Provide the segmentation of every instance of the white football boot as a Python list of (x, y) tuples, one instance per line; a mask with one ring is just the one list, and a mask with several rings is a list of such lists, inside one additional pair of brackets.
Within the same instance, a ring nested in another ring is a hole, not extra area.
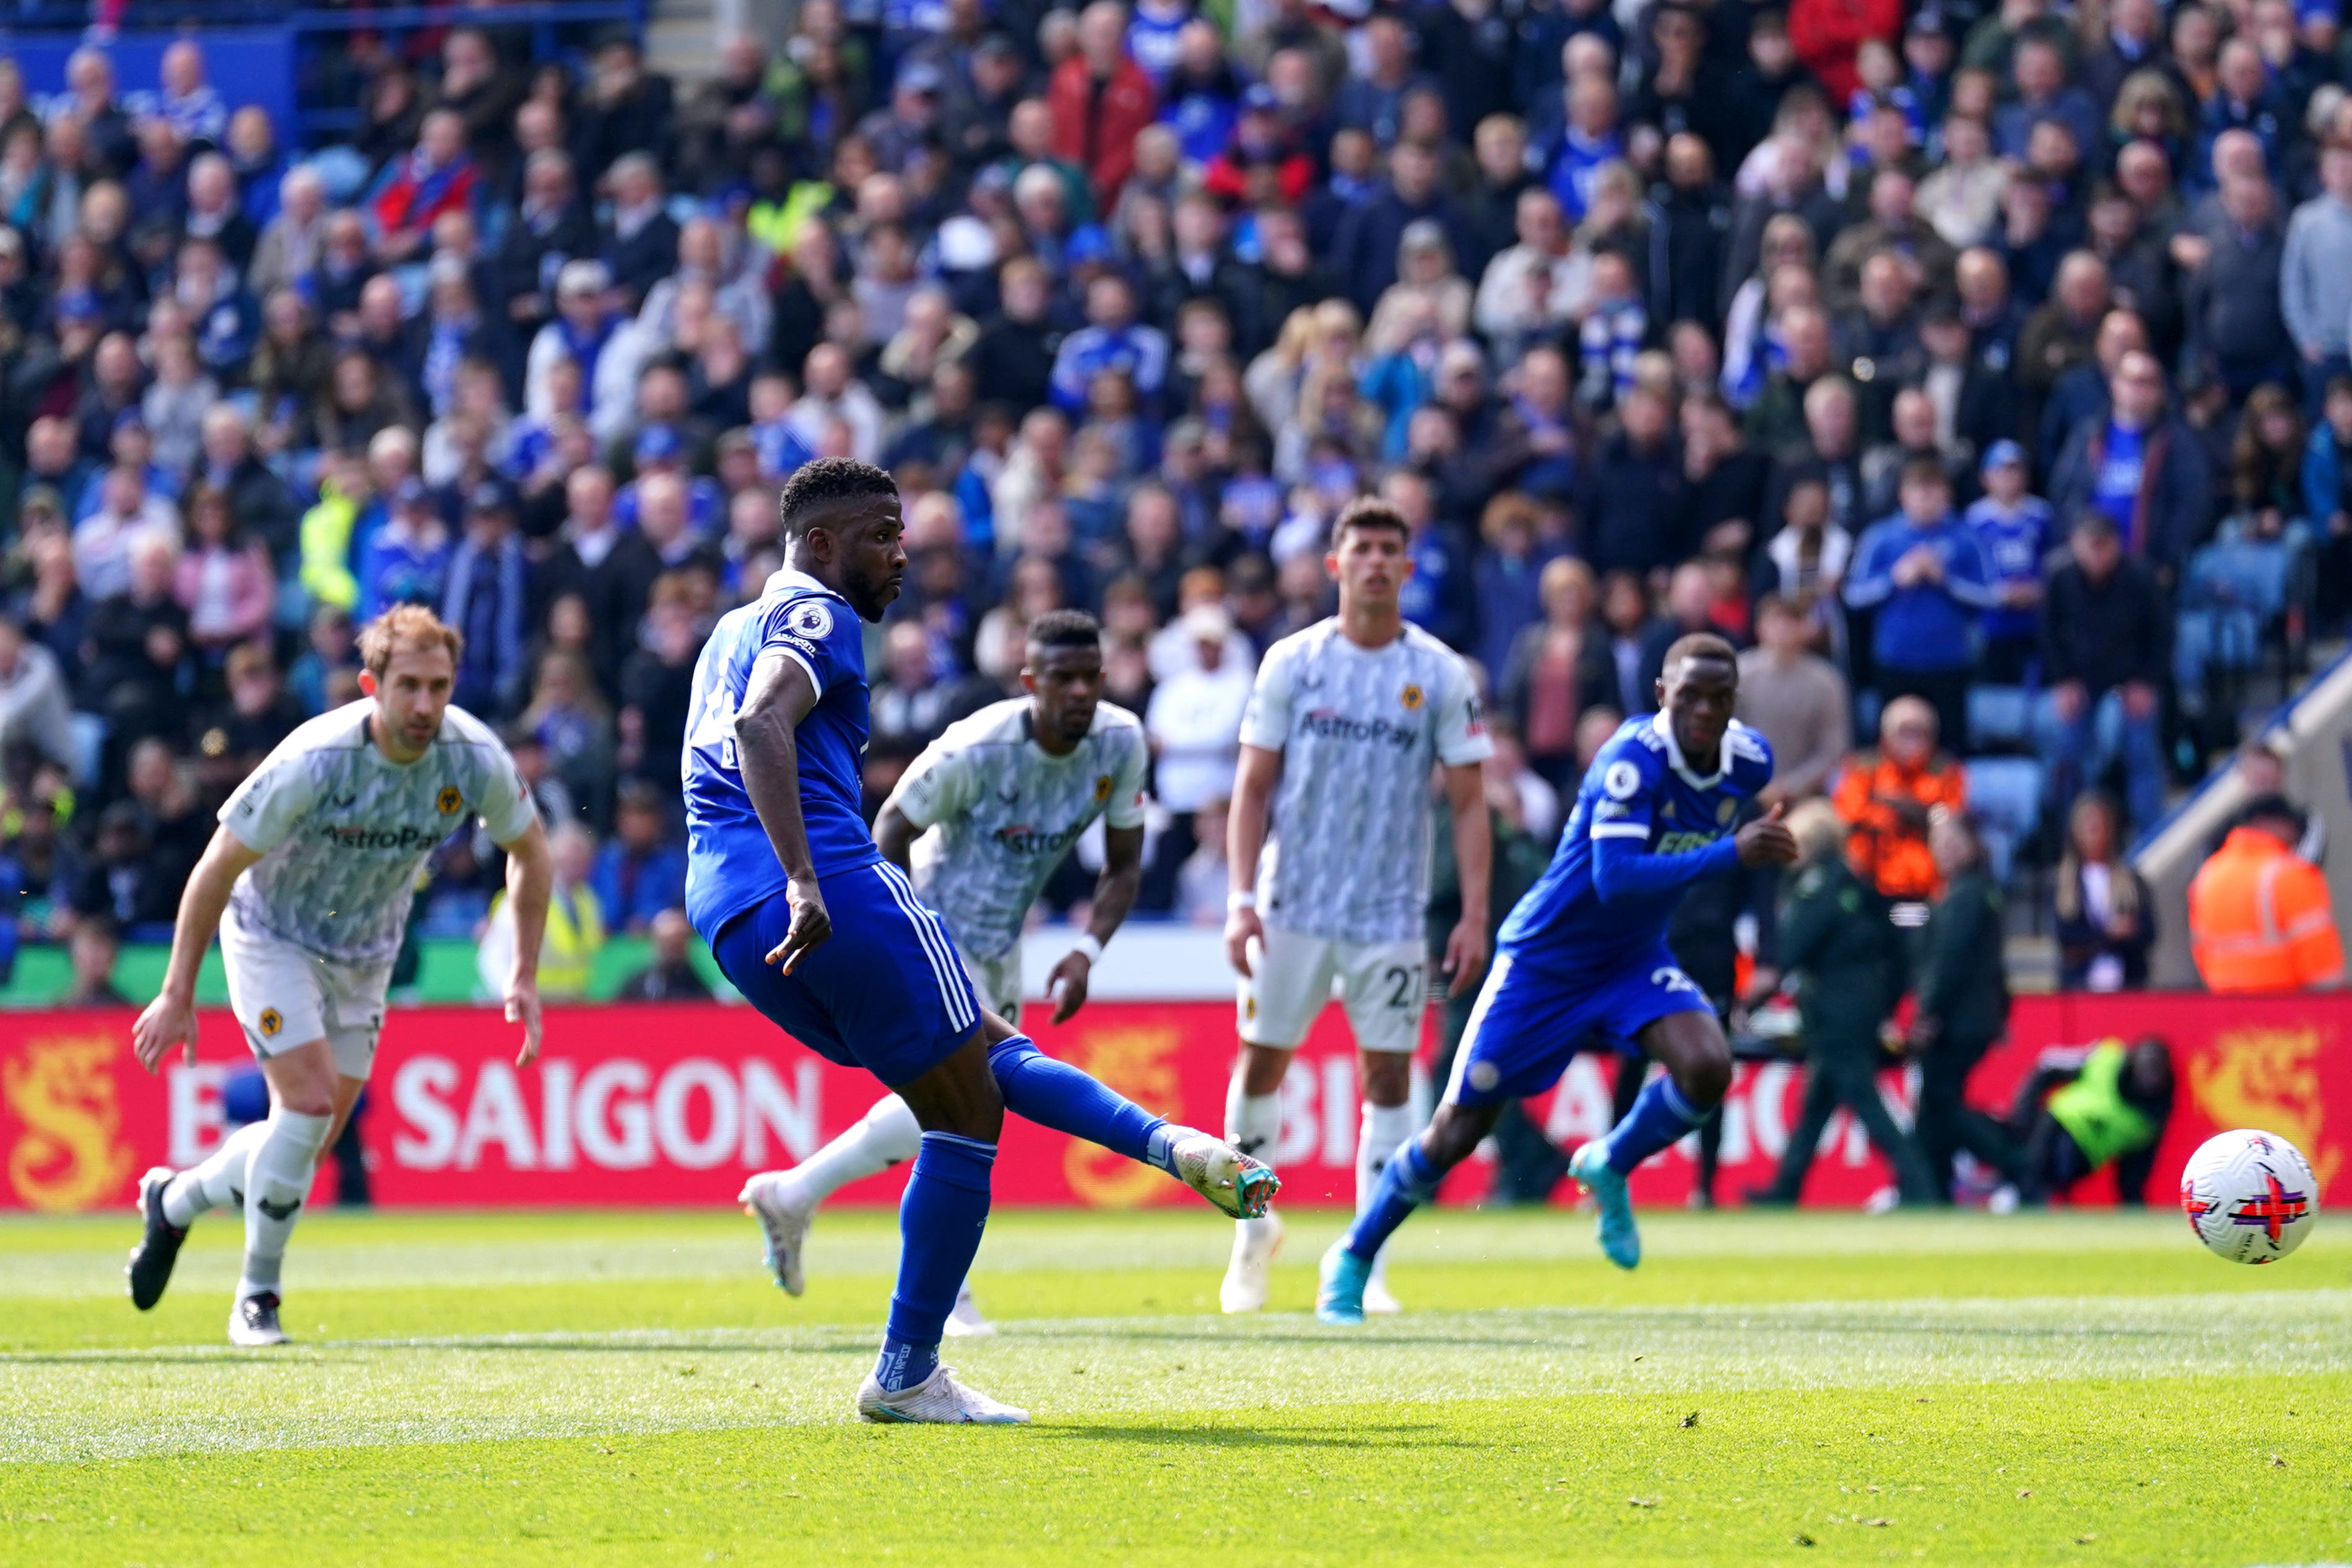
[(745, 1212), (760, 1222), (766, 1239), (762, 1262), (772, 1270), (777, 1285), (796, 1298), (803, 1293), (805, 1282), (801, 1255), (814, 1207), (793, 1203), (787, 1172), (767, 1172), (751, 1177), (737, 1197)]
[(960, 1288), (955, 1303), (943, 1325), (945, 1337), (988, 1337), (997, 1334), (997, 1327), (984, 1319), (976, 1305), (971, 1287), (968, 1281)]
[(1029, 1423), (1027, 1411), (1000, 1403), (957, 1382), (951, 1368), (940, 1364), (923, 1383), (895, 1393), (887, 1393), (869, 1371), (856, 1397), (858, 1415), (869, 1422), (1010, 1425)]
[(1239, 1220), (1229, 1266), (1220, 1288), (1220, 1309), (1228, 1315), (1263, 1311), (1269, 1297), (1271, 1262), (1280, 1250), (1285, 1228), (1277, 1215), (1268, 1212), (1261, 1217)]
[(280, 1298), (275, 1291), (262, 1291), (236, 1301), (228, 1319), (227, 1334), (232, 1344), (246, 1348), (268, 1348), (290, 1343), (279, 1323)]
[(1281, 1183), (1271, 1167), (1209, 1134), (1195, 1132), (1176, 1144), (1171, 1152), (1176, 1176), (1228, 1216), (1242, 1220), (1263, 1217)]

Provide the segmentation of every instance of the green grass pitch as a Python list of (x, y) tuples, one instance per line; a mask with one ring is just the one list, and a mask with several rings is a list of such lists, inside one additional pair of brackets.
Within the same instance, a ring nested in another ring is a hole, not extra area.
[(1340, 1217), (1294, 1211), (1273, 1312), (1229, 1321), (1213, 1305), (1230, 1228), (1210, 1213), (996, 1216), (974, 1281), (1001, 1337), (950, 1343), (949, 1359), (980, 1387), (1033, 1409), (1028, 1430), (865, 1427), (848, 1407), (875, 1345), (897, 1247), (888, 1214), (829, 1212), (813, 1233), (809, 1295), (792, 1301), (766, 1282), (750, 1220), (714, 1213), (309, 1216), (289, 1257), (287, 1324), (304, 1343), (280, 1353), (232, 1352), (222, 1337), (239, 1232), (217, 1217), (200, 1222), (163, 1306), (142, 1317), (120, 1293), (133, 1217), (0, 1221), (0, 1564), (934, 1563), (1522, 1563), (1927, 1562), (2244, 1564), (2352, 1560), (2352, 1245), (2326, 1228), (2282, 1266), (2248, 1270), (2208, 1257), (2174, 1214), (1868, 1218), (1850, 1214), (1646, 1216), (1644, 1266), (1622, 1275), (1597, 1258), (1587, 1218), (1566, 1212), (1425, 1215), (1399, 1237), (1392, 1278), (1410, 1312), (1351, 1333), (1312, 1322), (1312, 1264)]

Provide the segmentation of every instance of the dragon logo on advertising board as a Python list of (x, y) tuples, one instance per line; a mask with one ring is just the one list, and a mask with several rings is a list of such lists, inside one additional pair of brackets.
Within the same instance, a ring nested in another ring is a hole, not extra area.
[[(1110, 1088), (1180, 1124), (1182, 1120), (1180, 1078), (1172, 1059), (1183, 1044), (1183, 1032), (1173, 1024), (1089, 1030), (1071, 1059), (1076, 1065)], [(1165, 1190), (1165, 1178), (1156, 1168), (1129, 1160), (1082, 1140), (1072, 1139), (1065, 1155), (1065, 1176), (1073, 1192), (1088, 1206), (1109, 1208), (1134, 1207)]]
[(2244, 1028), (2219, 1030), (2206, 1050), (2190, 1053), (2188, 1076), (2196, 1105), (2217, 1128), (2257, 1128), (2283, 1137), (2305, 1153), (2324, 1191), (2344, 1162), (2342, 1149), (2322, 1147), (2324, 1095), (2317, 1064), (2324, 1041), (2316, 1028)]
[(109, 1063), (119, 1047), (104, 1036), (36, 1039), (16, 1058), (0, 1063), (0, 1094), (23, 1126), (7, 1155), (6, 1173), (17, 1199), (32, 1209), (58, 1212), (90, 1209), (118, 1197), (132, 1168), (132, 1152), (121, 1136), (121, 1117)]

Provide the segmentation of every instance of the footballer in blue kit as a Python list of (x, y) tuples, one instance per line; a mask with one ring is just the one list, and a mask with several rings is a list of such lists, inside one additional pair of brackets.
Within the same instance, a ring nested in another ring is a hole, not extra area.
[(1055, 1061), (980, 1004), (941, 923), (878, 850), (859, 810), (869, 714), (861, 622), (877, 621), (897, 595), (907, 565), (899, 497), (889, 476), (864, 463), (827, 457), (802, 466), (783, 486), (778, 505), (787, 561), (755, 601), (723, 616), (697, 662), (682, 766), (688, 830), (688, 915), (730, 981), (768, 1019), (831, 1061), (867, 1070), (905, 1101), (924, 1131), (900, 1208), (902, 1253), (879, 1362), (857, 1392), (857, 1410), (868, 1420), (1011, 1424), (1028, 1416), (962, 1385), (938, 1360), (939, 1341), (984, 1228), (997, 1140), (1005, 1110), (1160, 1168), (1235, 1218), (1261, 1214), (1279, 1185), (1271, 1169), (1210, 1135), (1150, 1114), (1077, 1070)]
[(1506, 1104), (1551, 1087), (1575, 1054), (1595, 1040), (1664, 1066), (1609, 1135), (1583, 1145), (1570, 1170), (1596, 1197), (1601, 1249), (1622, 1268), (1639, 1263), (1639, 1240), (1625, 1185), (1630, 1172), (1703, 1122), (1728, 1090), (1732, 1069), (1729, 1049), (1709, 1000), (1674, 960), (1666, 930), (1686, 888), (1738, 866), (1793, 863), (1797, 844), (1774, 810), (1737, 828), (1742, 807), (1770, 780), (1773, 758), (1764, 737), (1732, 719), (1738, 674), (1735, 653), (1722, 638), (1700, 632), (1671, 647), (1657, 688), (1659, 713), (1626, 721), (1592, 760), (1553, 862), (1503, 925), (1494, 962), (1467, 1023), (1444, 1100), (1427, 1129), (1390, 1161), (1376, 1196), (1323, 1260), (1317, 1314), (1327, 1322), (1360, 1323), (1363, 1288), (1381, 1245), (1490, 1132)]

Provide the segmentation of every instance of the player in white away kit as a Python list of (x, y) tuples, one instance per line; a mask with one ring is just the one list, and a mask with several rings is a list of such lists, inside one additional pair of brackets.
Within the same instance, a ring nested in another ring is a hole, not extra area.
[(525, 1029), (519, 1065), (535, 1059), (541, 1040), (536, 969), (553, 874), (545, 836), (509, 755), (485, 724), (451, 705), (459, 635), (421, 607), (388, 611), (361, 636), (365, 698), (299, 726), (236, 790), (219, 812), (220, 824), (183, 893), (163, 990), (134, 1024), (136, 1057), (152, 1073), (175, 1044), (192, 1060), (198, 1029), (193, 998), (200, 963), (218, 927), (232, 1007), (269, 1087), (270, 1116), (238, 1131), (201, 1164), (184, 1171), (151, 1168), (139, 1184), (145, 1233), (127, 1269), (132, 1302), (143, 1312), (162, 1297), (188, 1225), (210, 1207), (243, 1209), (247, 1248), (227, 1330), (235, 1344), (282, 1344), (280, 1270), (286, 1245), (319, 1162), (366, 1084), (383, 1021), (385, 994), (420, 871), (435, 847), (478, 815), (508, 854), (507, 887), (518, 926), (515, 956), (504, 999), (507, 1018)]
[[(1339, 513), (1325, 566), (1339, 586), (1339, 614), (1276, 643), (1263, 660), (1245, 716), (1228, 831), (1233, 884), (1224, 935), (1228, 957), (1239, 973), (1240, 1061), (1229, 1091), (1226, 1138), (1241, 1150), (1269, 1158), (1281, 1126), (1281, 1087), (1292, 1056), (1338, 983), (1359, 1051), (1363, 1099), (1357, 1158), (1358, 1205), (1368, 1202), (1390, 1157), (1416, 1130), (1409, 1101), (1412, 1055), (1419, 1043), (1427, 995), (1424, 925), (1430, 892), (1433, 768), (1442, 766), (1463, 890), (1463, 913), (1447, 943), (1444, 965), (1454, 995), (1475, 983), (1487, 958), (1488, 822), (1480, 767), (1491, 751), (1469, 670), (1448, 647), (1402, 619), (1399, 592), (1412, 570), (1407, 524), (1391, 506), (1362, 497)], [(1220, 1301), (1226, 1312), (1263, 1308), (1281, 1222), (1273, 1215), (1241, 1221)], [(1367, 1310), (1397, 1310), (1377, 1274)]]
[[(1136, 716), (1102, 699), (1103, 672), (1099, 624), (1083, 611), (1041, 615), (1028, 629), (1023, 684), (1030, 695), (996, 703), (950, 727), (909, 768), (879, 811), (874, 835), (883, 856), (908, 872), (923, 904), (939, 913), (985, 1007), (1018, 1027), (1022, 988), (1020, 936), (1032, 904), (1071, 848), (1097, 817), (1105, 821), (1105, 855), (1084, 932), (1047, 981), (1056, 1024), (1068, 1020), (1086, 1001), (1091, 967), (1133, 905), (1140, 883), (1148, 743)], [(794, 1168), (755, 1175), (738, 1197), (767, 1233), (767, 1260), (781, 1287), (796, 1297), (804, 1289), (802, 1248), (814, 1207), (840, 1186), (918, 1155), (922, 1131), (905, 1102), (894, 1093), (878, 1102), (863, 1119)], [(992, 1333), (965, 1284), (945, 1327), (950, 1336)]]

